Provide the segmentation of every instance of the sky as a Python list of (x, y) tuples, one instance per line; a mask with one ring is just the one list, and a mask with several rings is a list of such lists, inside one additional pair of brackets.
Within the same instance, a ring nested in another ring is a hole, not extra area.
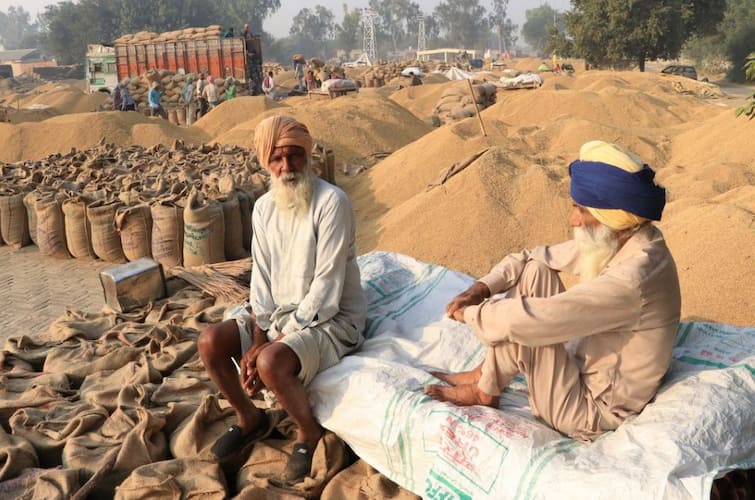
[[(301, 9), (306, 7), (311, 9), (318, 5), (323, 5), (333, 12), (338, 24), (342, 19), (342, 4), (347, 3), (350, 9), (368, 6), (368, 0), (319, 0), (305, 2), (300, 0), (281, 0), (281, 7), (275, 14), (264, 21), (263, 28), (277, 38), (288, 36), (291, 20)], [(515, 24), (521, 27), (525, 20), (525, 11), (546, 3), (558, 11), (564, 11), (570, 8), (570, 0), (511, 0), (509, 6), (509, 14)], [(6, 12), (10, 6), (21, 5), (30, 13), (32, 18), (36, 18), (37, 14), (43, 12), (45, 5), (57, 3), (49, 0), (0, 0), (0, 11)], [(425, 13), (430, 14), (442, 0), (413, 0), (418, 3)], [(487, 0), (480, 0), (480, 4), (489, 9), (491, 3)]]

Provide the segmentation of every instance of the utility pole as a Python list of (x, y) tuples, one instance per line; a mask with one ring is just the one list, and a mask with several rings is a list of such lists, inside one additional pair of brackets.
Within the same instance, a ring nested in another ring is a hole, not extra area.
[(423, 51), (427, 49), (426, 44), (425, 19), (424, 15), (419, 15), (416, 19), (418, 23), (418, 38), (417, 51)]
[(363, 44), (363, 52), (367, 54), (372, 64), (377, 60), (377, 49), (376, 45), (374, 19), (379, 16), (376, 11), (368, 8), (361, 9), (361, 19), (364, 33)]

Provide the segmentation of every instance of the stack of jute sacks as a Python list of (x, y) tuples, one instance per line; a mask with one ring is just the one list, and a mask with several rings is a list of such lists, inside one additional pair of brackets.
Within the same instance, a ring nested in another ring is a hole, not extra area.
[(380, 87), (387, 84), (390, 81), (401, 76), (401, 72), (405, 67), (410, 66), (420, 67), (424, 73), (430, 70), (430, 66), (424, 62), (415, 61), (401, 62), (387, 62), (381, 61), (375, 65), (362, 76), (364, 87)]
[(116, 44), (142, 44), (147, 43), (170, 42), (181, 40), (202, 40), (218, 38), (224, 34), (221, 25), (211, 25), (206, 27), (191, 27), (179, 30), (161, 33), (143, 31), (133, 34), (124, 35), (113, 42)]
[(496, 93), (497, 89), (495, 85), (491, 83), (476, 83), (472, 85), (472, 91), (470, 91), (469, 83), (465, 80), (454, 84), (444, 91), (438, 103), (434, 109), (433, 115), (438, 117), (441, 123), (446, 123), (455, 121), (474, 116), (476, 112), (475, 103), (480, 111), (488, 107), (496, 102)]
[(165, 266), (194, 266), (240, 259), (249, 255), (251, 240), (251, 211), (256, 198), (265, 192), (269, 174), (259, 166), (253, 153), (243, 148), (214, 146), (186, 147), (177, 140), (172, 150), (160, 145), (147, 149), (135, 146), (126, 149), (104, 143), (91, 150), (53, 155), (42, 161), (0, 165), (0, 241), (17, 248), (34, 242), (42, 254), (58, 258), (99, 258), (107, 262), (120, 263), (144, 257), (151, 257)]

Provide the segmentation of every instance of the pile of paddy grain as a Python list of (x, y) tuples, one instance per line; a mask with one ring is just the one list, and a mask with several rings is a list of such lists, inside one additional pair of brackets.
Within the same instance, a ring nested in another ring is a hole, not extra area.
[(236, 98), (231, 101), (223, 102), (201, 118), (193, 125), (197, 128), (205, 132), (209, 138), (213, 139), (227, 132), (237, 125), (253, 119), (266, 111), (284, 107), (284, 105), (278, 102), (270, 100), (263, 96), (246, 96)]
[(217, 143), (249, 147), (253, 145), (254, 129), (258, 123), (266, 117), (278, 114), (290, 115), (305, 124), (316, 141), (325, 146), (334, 150), (339, 165), (344, 161), (360, 163), (379, 153), (392, 153), (423, 136), (432, 130), (431, 126), (423, 122), (408, 111), (395, 103), (374, 93), (361, 92), (349, 95), (330, 99), (319, 98), (310, 100), (304, 97), (286, 99), (287, 107), (268, 110), (222, 134), (214, 139)]

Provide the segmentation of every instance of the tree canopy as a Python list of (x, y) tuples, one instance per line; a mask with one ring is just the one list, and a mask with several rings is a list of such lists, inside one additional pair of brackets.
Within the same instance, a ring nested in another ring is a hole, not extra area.
[(525, 41), (537, 51), (542, 56), (545, 52), (551, 27), (558, 25), (559, 23), (563, 24), (562, 14), (560, 14), (547, 4), (526, 11), (526, 20), (522, 27), (522, 35)]
[(458, 47), (472, 48), (476, 46), (479, 41), (487, 38), (488, 24), (486, 9), (476, 0), (445, 0), (435, 8), (434, 13), (442, 36), (449, 43)]
[(0, 44), (7, 50), (34, 47), (38, 41), (38, 24), (30, 22), (30, 14), (21, 7), (17, 6), (10, 6), (7, 13), (0, 12)]
[(573, 10), (566, 14), (566, 26), (573, 39), (575, 53), (595, 65), (616, 65), (631, 60), (636, 62), (643, 72), (646, 60), (659, 58), (673, 59), (679, 56), (685, 42), (694, 35), (712, 32), (723, 17), (727, 0), (640, 0), (618, 1), (592, 0), (572, 0)]

